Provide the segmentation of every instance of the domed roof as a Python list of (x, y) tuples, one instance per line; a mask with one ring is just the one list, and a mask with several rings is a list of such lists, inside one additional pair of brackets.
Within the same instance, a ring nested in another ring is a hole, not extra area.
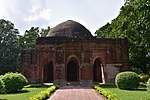
[(93, 37), (89, 30), (84, 27), (84, 26), (77, 22), (70, 20), (67, 21), (66, 21), (62, 23), (61, 23), (50, 30), (50, 31), (47, 36), (48, 37), (49, 37), (64, 36), (74, 38), (82, 38), (80, 39), (85, 38), (83, 39), (92, 38)]

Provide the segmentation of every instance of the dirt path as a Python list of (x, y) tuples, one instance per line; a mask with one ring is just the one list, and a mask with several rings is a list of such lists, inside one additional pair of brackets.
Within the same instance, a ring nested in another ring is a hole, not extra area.
[(97, 94), (95, 90), (89, 87), (84, 87), (70, 86), (65, 86), (61, 88), (56, 91), (48, 100), (107, 100), (102, 96)]

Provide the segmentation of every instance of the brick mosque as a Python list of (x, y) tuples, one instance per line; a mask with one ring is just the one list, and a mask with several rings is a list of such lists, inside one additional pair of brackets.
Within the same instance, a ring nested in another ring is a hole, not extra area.
[(128, 45), (127, 39), (121, 38), (100, 38), (92, 36), (92, 35), (89, 30), (79, 23), (71, 20), (69, 20), (62, 23), (61, 23), (50, 30), (46, 37), (41, 37), (37, 38), (35, 48), (31, 48), (29, 49), (23, 50), (22, 55), (22, 73), (26, 76), (30, 83), (51, 83), (60, 84), (64, 85), (68, 83), (75, 82), (81, 85), (90, 84), (95, 83), (93, 82), (104, 83), (114, 83), (115, 75), (121, 71), (129, 70), (128, 69)]

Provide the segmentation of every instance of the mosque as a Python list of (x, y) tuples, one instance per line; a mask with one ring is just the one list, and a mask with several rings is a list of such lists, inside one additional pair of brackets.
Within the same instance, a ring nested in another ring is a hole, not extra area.
[(58, 84), (65, 85), (68, 83), (77, 83), (81, 85), (90, 85), (95, 82), (102, 83), (109, 83), (113, 84), (116, 74), (117, 74), (121, 71), (129, 70), (128, 69), (128, 44), (127, 39), (119, 38), (101, 38), (95, 37), (91, 34), (89, 30), (79, 23), (71, 20), (69, 20), (62, 23), (61, 23), (50, 30), (46, 37), (41, 37), (37, 38), (36, 42), (36, 46), (35, 48), (27, 49), (22, 51), (22, 73), (26, 76), (30, 83), (53, 83)]

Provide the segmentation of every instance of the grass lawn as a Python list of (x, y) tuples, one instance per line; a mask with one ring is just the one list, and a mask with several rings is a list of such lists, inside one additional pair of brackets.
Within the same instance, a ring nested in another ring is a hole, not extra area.
[(135, 90), (123, 90), (119, 89), (114, 86), (108, 85), (101, 85), (102, 88), (112, 91), (113, 93), (117, 95), (117, 99), (120, 100), (150, 100), (150, 92), (147, 91), (146, 88), (139, 88)]
[(5, 94), (0, 94), (0, 100), (29, 100), (30, 97), (40, 92), (41, 91), (48, 89), (44, 87), (39, 87), (41, 88), (23, 88), (23, 91), (19, 92), (19, 93)]

